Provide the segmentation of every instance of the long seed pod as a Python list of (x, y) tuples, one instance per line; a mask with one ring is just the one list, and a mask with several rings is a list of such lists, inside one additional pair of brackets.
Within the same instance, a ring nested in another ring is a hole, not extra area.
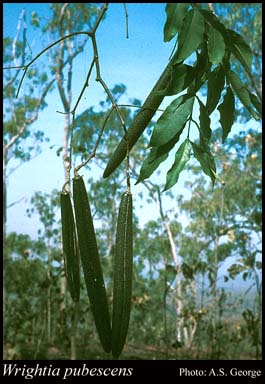
[(112, 352), (114, 357), (118, 358), (122, 351), (125, 343), (128, 331), (131, 306), (132, 280), (133, 260), (133, 242), (132, 219), (132, 196), (130, 192), (125, 192), (122, 196), (118, 216), (116, 238), (116, 243), (114, 261), (114, 277), (113, 300), (112, 325)]
[(110, 317), (106, 293), (102, 270), (100, 261), (95, 233), (88, 197), (83, 179), (82, 177), (76, 176), (73, 180), (73, 194), (77, 231), (79, 248), (86, 286), (96, 327), (102, 346), (106, 352), (110, 352), (111, 348), (111, 334)]
[(64, 193), (62, 192), (60, 196), (61, 209), (62, 231), (62, 236), (63, 252), (65, 268), (67, 284), (70, 293), (72, 298), (75, 302), (79, 301), (80, 293), (80, 276), (79, 255), (77, 241), (75, 224), (72, 206), (70, 197), (69, 193)]
[(107, 178), (117, 168), (127, 155), (127, 140), (128, 142), (129, 151), (133, 147), (151, 120), (157, 109), (160, 105), (164, 98), (165, 95), (157, 94), (158, 91), (161, 91), (166, 88), (170, 81), (172, 73), (173, 67), (173, 63), (175, 58), (175, 54), (168, 64), (160, 77), (157, 82), (152, 89), (149, 94), (141, 108), (134, 118), (132, 123), (127, 132), (125, 139), (125, 135), (118, 145), (109, 161), (105, 170), (102, 177)]

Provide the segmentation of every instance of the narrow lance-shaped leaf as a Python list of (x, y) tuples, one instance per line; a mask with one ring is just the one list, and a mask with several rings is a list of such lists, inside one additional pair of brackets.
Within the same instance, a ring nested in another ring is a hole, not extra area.
[(230, 87), (227, 87), (226, 93), (225, 95), (222, 103), (218, 108), (220, 115), (220, 121), (222, 128), (222, 143), (224, 143), (226, 138), (231, 130), (231, 128), (234, 122), (235, 114), (235, 102), (234, 95)]
[(202, 86), (207, 80), (209, 71), (211, 65), (208, 59), (206, 45), (201, 49), (201, 53), (197, 52), (196, 51), (197, 59), (197, 60), (192, 73), (193, 81), (191, 85), (189, 86), (188, 90), (188, 94), (189, 92), (194, 94), (197, 93)]
[(216, 107), (221, 96), (222, 91), (224, 87), (225, 79), (225, 74), (223, 69), (220, 65), (211, 72), (208, 78), (208, 90), (207, 95), (206, 108), (208, 111), (209, 115), (213, 112)]
[(167, 19), (164, 28), (164, 41), (167, 42), (171, 40), (176, 34), (176, 33), (180, 31), (185, 15), (189, 6), (189, 3), (167, 3), (165, 11), (166, 9)]
[(227, 75), (229, 81), (234, 91), (242, 103), (254, 118), (258, 120), (260, 118), (259, 117), (255, 111), (251, 108), (252, 102), (249, 93), (249, 92), (242, 82), (238, 75), (233, 71), (230, 70)]
[(240, 35), (234, 31), (229, 29), (227, 29), (229, 47), (234, 55), (241, 63), (248, 72), (251, 68), (252, 60), (253, 57), (252, 52), (250, 48), (246, 42), (244, 40), (241, 35)]
[(197, 98), (198, 102), (199, 102), (200, 112), (199, 121), (200, 119), (200, 133), (203, 141), (204, 141), (207, 145), (209, 141), (211, 137), (211, 136), (210, 119), (206, 108), (199, 98)]
[(184, 123), (183, 129), (178, 132), (169, 142), (159, 147), (154, 147), (152, 148), (150, 153), (146, 159), (144, 161), (141, 168), (139, 177), (136, 183), (137, 184), (144, 180), (152, 175), (154, 171), (158, 168), (161, 163), (166, 160), (170, 151), (175, 145), (177, 143), (184, 128), (185, 124)]
[(184, 60), (192, 54), (197, 49), (204, 38), (204, 34), (205, 26), (204, 19), (201, 15), (197, 10), (192, 10), (187, 12), (183, 22), (181, 31), (179, 32), (178, 43), (178, 48), (176, 60), (176, 63)]
[(262, 106), (259, 100), (256, 95), (248, 91), (249, 93), (250, 98), (253, 105), (256, 109), (258, 112), (261, 118), (262, 114)]
[(194, 100), (194, 96), (186, 94), (181, 96), (176, 99), (168, 106), (155, 125), (150, 141), (150, 146), (158, 147), (163, 145), (170, 141), (179, 131), (183, 129), (183, 126), (187, 120), (188, 117), (191, 113), (193, 106)]
[(189, 139), (186, 139), (180, 146), (177, 152), (176, 151), (175, 159), (174, 163), (169, 171), (168, 170), (166, 184), (164, 191), (167, 190), (177, 183), (179, 176), (179, 175), (184, 168), (187, 162), (189, 161), (191, 152), (191, 145)]
[(194, 72), (193, 67), (185, 64), (178, 64), (180, 65), (176, 65), (176, 66), (172, 72), (172, 76), (170, 81), (168, 85), (165, 89), (156, 92), (157, 95), (161, 95), (168, 96), (175, 95), (181, 92), (187, 88), (192, 82), (194, 78), (193, 73)]
[(205, 174), (211, 178), (212, 183), (212, 187), (214, 187), (215, 181), (217, 177), (216, 172), (216, 168), (215, 161), (212, 155), (209, 150), (196, 144), (193, 142), (191, 142), (195, 158), (198, 160), (201, 165), (202, 169)]
[(224, 56), (225, 52), (225, 43), (222, 34), (216, 29), (210, 26), (207, 33), (208, 37), (208, 53), (210, 62), (214, 65), (219, 64), (222, 60)]
[(216, 30), (221, 33), (225, 42), (227, 41), (227, 30), (224, 25), (224, 24), (220, 22), (220, 20), (216, 17), (214, 13), (208, 10), (204, 9), (199, 9), (199, 11), (202, 16), (205, 20), (206, 24), (210, 25), (210, 26)]

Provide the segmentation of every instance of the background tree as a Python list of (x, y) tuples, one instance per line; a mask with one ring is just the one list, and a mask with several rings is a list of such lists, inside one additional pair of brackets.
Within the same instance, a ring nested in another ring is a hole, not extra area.
[[(3, 64), (8, 68), (4, 72), (3, 98), (4, 102), (3, 149), (3, 240), (5, 244), (6, 238), (7, 206), (7, 190), (8, 178), (14, 171), (17, 167), (33, 158), (39, 154), (41, 149), (41, 144), (44, 140), (48, 140), (43, 131), (35, 131), (30, 128), (37, 119), (39, 114), (46, 106), (45, 99), (55, 79), (48, 81), (47, 76), (42, 67), (31, 69), (28, 74), (28, 82), (23, 84), (25, 91), (23, 96), (16, 98), (17, 91), (19, 86), (19, 75), (22, 69), (16, 69), (24, 66), (30, 52), (30, 48), (27, 44), (27, 26), (26, 13), (22, 11), (18, 20), (17, 31), (16, 35), (13, 40), (8, 37), (4, 39), (4, 47)], [(5, 247), (4, 258), (4, 264), (9, 256)], [(5, 313), (5, 305), (6, 299), (4, 282), (4, 296), (3, 300)], [(9, 165), (13, 163), (13, 168)], [(11, 203), (16, 205), (16, 202)]]

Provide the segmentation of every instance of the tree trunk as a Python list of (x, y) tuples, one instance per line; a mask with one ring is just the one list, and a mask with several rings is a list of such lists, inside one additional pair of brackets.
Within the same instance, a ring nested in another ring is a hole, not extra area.
[(71, 332), (71, 354), (70, 359), (72, 360), (76, 360), (77, 358), (77, 327), (79, 316), (79, 304), (80, 303), (76, 302), (72, 305), (74, 305), (74, 311), (72, 323)]
[(48, 281), (47, 298), (47, 341), (50, 345), (52, 341), (52, 305), (51, 286), (52, 282), (51, 277), (51, 261), (50, 248), (48, 243), (48, 256), (47, 275)]
[[(217, 353), (217, 307), (218, 303), (217, 296), (217, 287), (218, 269), (219, 257), (218, 253), (219, 247), (220, 235), (216, 234), (214, 242), (214, 251), (213, 274), (213, 283), (211, 292), (212, 296), (212, 352), (212, 358), (214, 359), (218, 358)], [(221, 189), (220, 210), (220, 214), (217, 226), (221, 227), (223, 219), (224, 199), (224, 188)]]
[(5, 345), (7, 335), (6, 330), (5, 324), (6, 324), (6, 298), (5, 277), (5, 265), (7, 258), (7, 251), (5, 246), (6, 238), (6, 224), (7, 216), (6, 218), (7, 202), (7, 197), (6, 192), (7, 194), (6, 181), (6, 154), (5, 147), (4, 145), (3, 152), (3, 246), (4, 244), (3, 251), (3, 329), (4, 343)]
[(158, 198), (158, 204), (160, 215), (168, 237), (170, 245), (171, 250), (171, 254), (175, 265), (176, 271), (176, 278), (177, 282), (176, 287), (176, 343), (182, 343), (183, 322), (183, 318), (182, 314), (183, 310), (182, 297), (182, 285), (180, 265), (177, 254), (176, 250), (176, 246), (170, 226), (164, 214), (162, 205), (161, 194), (158, 188), (157, 190)]

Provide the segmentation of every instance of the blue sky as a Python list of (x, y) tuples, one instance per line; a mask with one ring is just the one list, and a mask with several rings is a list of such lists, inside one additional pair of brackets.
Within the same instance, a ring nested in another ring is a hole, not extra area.
[[(165, 43), (163, 39), (163, 29), (166, 18), (165, 3), (127, 3), (127, 9), (129, 16), (129, 40), (125, 36), (125, 15), (123, 5), (119, 3), (110, 3), (106, 18), (100, 26), (97, 32), (97, 38), (101, 67), (101, 73), (104, 80), (110, 88), (119, 83), (125, 84), (127, 88), (126, 96), (120, 101), (127, 103), (130, 98), (137, 98), (143, 101), (148, 94), (167, 64), (175, 42)], [(44, 130), (51, 142), (43, 146), (42, 154), (30, 162), (24, 164), (15, 171), (8, 179), (8, 205), (23, 198), (20, 204), (16, 204), (8, 210), (8, 219), (7, 230), (28, 233), (35, 238), (38, 225), (32, 218), (28, 219), (25, 212), (29, 205), (29, 200), (36, 190), (49, 193), (54, 189), (60, 190), (64, 181), (64, 175), (61, 157), (56, 156), (56, 151), (62, 144), (64, 121), (64, 117), (55, 111), (63, 109), (56, 89), (47, 99), (48, 107), (40, 113), (38, 121), (31, 128)], [(18, 19), (22, 9), (26, 10), (28, 21), (33, 10), (42, 16), (48, 18), (50, 14), (49, 3), (4, 3), (4, 36), (15, 37)], [(78, 59), (74, 68), (73, 91), (73, 104), (80, 92), (88, 70), (92, 54), (91, 46), (88, 44), (84, 52)], [(91, 81), (90, 86), (78, 108), (77, 113), (80, 113), (87, 108), (93, 106), (97, 107), (100, 100), (105, 99), (104, 92), (98, 83)], [(28, 24), (27, 39), (32, 51), (33, 57), (47, 44), (46, 37), (35, 31)], [(188, 194), (187, 189), (182, 188), (187, 179), (184, 171), (177, 184), (172, 190), (176, 195), (181, 193)], [(157, 210), (148, 208), (141, 211), (140, 219), (142, 223), (157, 216)], [(141, 184), (133, 187), (133, 192), (136, 196), (143, 188)], [(170, 102), (171, 98), (165, 98), (162, 108)], [(172, 162), (172, 156), (166, 164), (168, 170)], [(17, 165), (10, 163), (10, 167)], [(216, 117), (211, 117), (214, 122)], [(161, 181), (165, 182), (165, 176)]]
[[(110, 3), (106, 18), (99, 27), (97, 34), (97, 40), (100, 58), (102, 77), (110, 88), (119, 83), (125, 84), (127, 88), (126, 96), (119, 101), (128, 103), (130, 98), (137, 98), (143, 101), (150, 91), (168, 62), (174, 43), (163, 43), (163, 28), (166, 18), (165, 3), (130, 3), (126, 5), (129, 16), (129, 40), (125, 35), (125, 17), (123, 5), (116, 3)], [(8, 205), (23, 198), (20, 204), (15, 205), (8, 210), (8, 220), (7, 227), (8, 231), (14, 230), (36, 236), (37, 226), (35, 220), (27, 218), (25, 211), (34, 192), (39, 191), (50, 193), (53, 188), (60, 190), (63, 184), (64, 176), (61, 158), (56, 155), (56, 151), (62, 144), (64, 117), (55, 111), (61, 109), (61, 103), (56, 90), (47, 97), (48, 107), (40, 113), (38, 121), (32, 125), (32, 129), (44, 129), (51, 142), (43, 146), (42, 154), (30, 162), (24, 164), (11, 175), (8, 180)], [(43, 17), (50, 17), (49, 3), (5, 3), (4, 8), (4, 36), (15, 37), (18, 19), (22, 9), (26, 10), (28, 21), (33, 10)], [(84, 82), (91, 59), (92, 51), (88, 44), (85, 51), (76, 62), (73, 93), (73, 99), (77, 98)], [(98, 83), (92, 82), (78, 109), (78, 113), (91, 106), (97, 107), (100, 100), (105, 99), (104, 92)], [(27, 39), (32, 51), (33, 58), (45, 45), (45, 36), (38, 34), (28, 24)], [(146, 218), (141, 211), (141, 218), (143, 222), (156, 216), (156, 211), (149, 208)], [(142, 190), (142, 185), (134, 187), (135, 194)], [(170, 98), (166, 99), (164, 105), (169, 103)], [(41, 40), (43, 45), (39, 45)]]

